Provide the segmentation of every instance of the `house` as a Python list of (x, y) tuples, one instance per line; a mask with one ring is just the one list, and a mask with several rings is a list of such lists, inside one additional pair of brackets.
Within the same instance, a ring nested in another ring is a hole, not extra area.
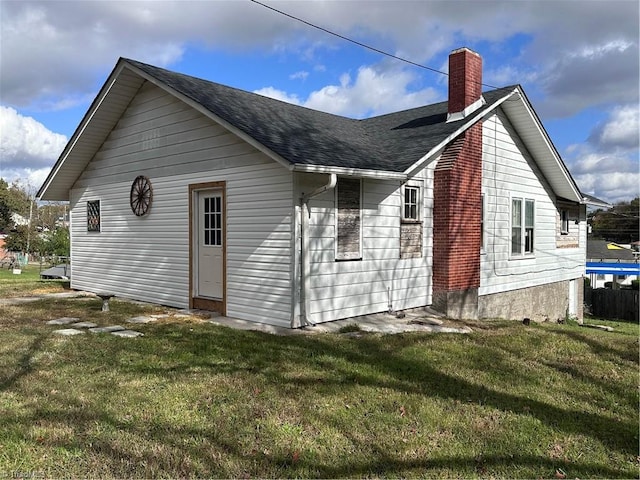
[(586, 272), (590, 279), (590, 284), (592, 288), (604, 288), (609, 284), (610, 288), (627, 287), (631, 286), (632, 281), (640, 277), (640, 260), (631, 245), (625, 246), (604, 240), (594, 239), (587, 239), (587, 253)]
[(29, 219), (17, 213), (13, 212), (10, 216), (12, 222), (14, 226), (26, 226), (30, 224)]
[(72, 287), (174, 306), (210, 309), (232, 317), (292, 328), (366, 314), (430, 306), (453, 318), (553, 319), (582, 314), (582, 289), (586, 242), (586, 198), (578, 189), (520, 85), (481, 92), (482, 58), (465, 47), (451, 53), (448, 101), (362, 120), (356, 120), (319, 112), (131, 60), (120, 59), (37, 194), (41, 200), (70, 201)]

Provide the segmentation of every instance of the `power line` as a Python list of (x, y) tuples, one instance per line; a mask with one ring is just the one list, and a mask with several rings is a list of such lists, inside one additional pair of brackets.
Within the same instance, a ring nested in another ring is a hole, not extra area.
[[(404, 62), (408, 64), (434, 72), (442, 75), (449, 76), (449, 73), (424, 65), (420, 64), (384, 51), (377, 48), (342, 35), (285, 12), (268, 5), (257, 0), (249, 0), (252, 2), (282, 15), (319, 30), (359, 46), (370, 50), (385, 56)], [(484, 86), (495, 89), (500, 88), (489, 84), (481, 83)]]

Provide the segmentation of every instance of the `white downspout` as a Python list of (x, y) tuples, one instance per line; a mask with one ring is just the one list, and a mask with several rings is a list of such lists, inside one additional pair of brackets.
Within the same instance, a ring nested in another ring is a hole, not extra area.
[(308, 317), (309, 307), (308, 291), (309, 287), (308, 282), (310, 266), (309, 257), (309, 236), (308, 232), (309, 226), (310, 211), (308, 205), (309, 200), (318, 195), (334, 188), (337, 182), (337, 175), (331, 172), (328, 183), (316, 189), (307, 195), (303, 194), (300, 199), (301, 213), (301, 244), (300, 259), (301, 263), (300, 276), (300, 326), (315, 325)]

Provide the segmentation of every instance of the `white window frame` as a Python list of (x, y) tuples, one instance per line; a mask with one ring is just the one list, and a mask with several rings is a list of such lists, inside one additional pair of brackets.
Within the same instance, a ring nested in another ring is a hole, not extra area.
[[(422, 216), (421, 212), (422, 202), (421, 200), (422, 190), (420, 185), (413, 184), (404, 185), (401, 190), (402, 198), (402, 206), (401, 217), (403, 222), (407, 222), (418, 223), (422, 221)], [(407, 203), (407, 192), (415, 192), (415, 202), (411, 202), (411, 198)], [(415, 209), (415, 216), (406, 216), (408, 206), (410, 210), (413, 206)]]
[[(536, 233), (536, 228), (535, 215), (536, 211), (534, 199), (522, 197), (517, 197), (513, 196), (510, 200), (510, 257), (517, 257), (533, 256), (535, 251)], [(514, 225), (514, 201), (520, 201), (520, 210), (519, 225)], [(518, 251), (514, 251), (514, 229), (519, 229), (519, 238)], [(529, 203), (533, 209), (532, 216), (532, 225), (527, 224), (527, 206)], [(531, 238), (530, 243), (528, 240), (529, 235)]]

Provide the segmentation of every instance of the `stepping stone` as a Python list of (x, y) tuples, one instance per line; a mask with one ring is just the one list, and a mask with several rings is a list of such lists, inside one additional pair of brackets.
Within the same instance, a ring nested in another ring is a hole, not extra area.
[(126, 330), (125, 329), (125, 328), (119, 325), (113, 325), (115, 326), (110, 326), (93, 328), (89, 328), (90, 333), (109, 333)]
[(71, 323), (77, 322), (81, 319), (78, 318), (68, 317), (64, 317), (52, 320), (51, 320), (45, 323), (48, 325), (67, 325)]
[(137, 316), (139, 317), (134, 317), (127, 320), (124, 320), (128, 323), (133, 323), (144, 324), (156, 321), (157, 319), (150, 316)]
[(71, 328), (67, 329), (55, 330), (53, 333), (65, 336), (70, 336), (74, 335), (83, 334), (86, 332), (82, 330)]
[(97, 327), (97, 324), (90, 322), (78, 322), (70, 325), (70, 327), (77, 328), (92, 328)]
[(120, 331), (115, 331), (110, 334), (115, 335), (120, 337), (129, 338), (133, 338), (144, 335), (143, 333), (131, 330), (122, 330)]

